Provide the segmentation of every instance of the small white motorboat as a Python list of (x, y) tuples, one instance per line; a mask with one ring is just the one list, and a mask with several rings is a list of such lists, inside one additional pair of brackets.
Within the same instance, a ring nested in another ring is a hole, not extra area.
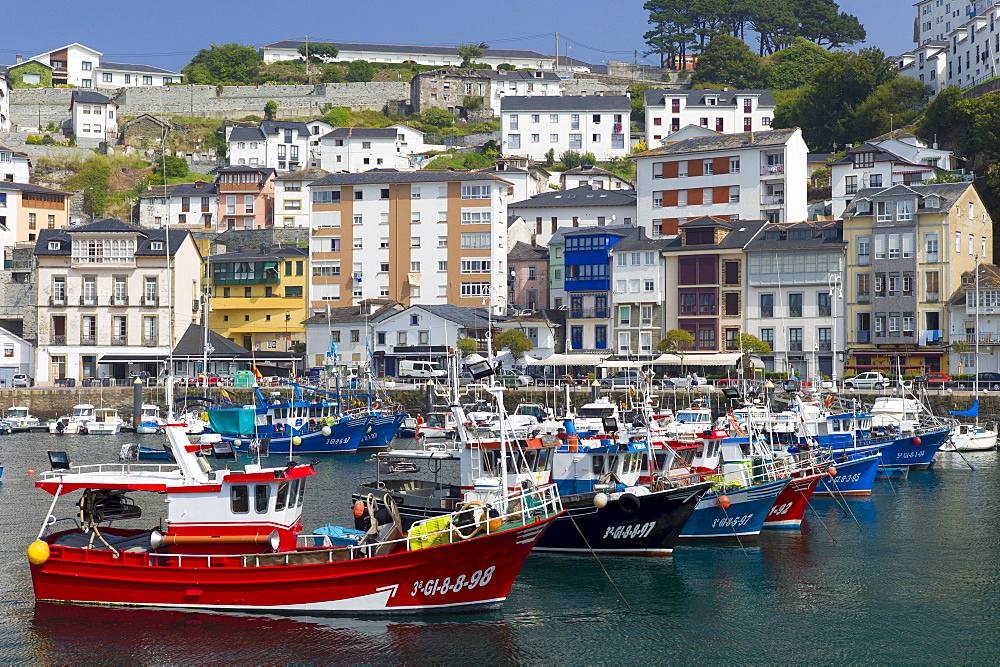
[(986, 451), (996, 448), (998, 436), (998, 431), (981, 425), (960, 423), (954, 428), (950, 437), (941, 448), (941, 451)]
[(87, 426), (87, 433), (95, 435), (114, 435), (120, 432), (124, 422), (120, 417), (117, 409), (109, 408), (100, 408), (96, 410), (94, 418)]
[(136, 421), (136, 434), (154, 434), (162, 432), (165, 421), (161, 416), (159, 407), (151, 404), (142, 404), (139, 418)]

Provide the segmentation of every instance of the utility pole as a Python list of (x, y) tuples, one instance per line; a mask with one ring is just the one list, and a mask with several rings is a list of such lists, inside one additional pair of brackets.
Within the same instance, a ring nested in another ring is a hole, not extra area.
[(308, 37), (306, 34), (305, 39), (305, 47), (306, 52), (305, 57), (306, 65), (305, 63), (308, 84), (312, 86), (311, 70), (309, 58), (309, 46)]
[(556, 72), (558, 72), (559, 58), (559, 39), (558, 32), (554, 32), (555, 42), (555, 63), (554, 67)]
[(634, 50), (633, 71), (633, 80), (635, 80), (638, 71), (637, 50)]

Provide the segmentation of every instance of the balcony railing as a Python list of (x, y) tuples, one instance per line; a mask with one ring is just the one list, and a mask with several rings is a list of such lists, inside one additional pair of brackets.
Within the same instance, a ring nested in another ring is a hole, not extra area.
[(115, 306), (126, 306), (129, 304), (129, 300), (128, 296), (119, 296), (117, 297), (113, 297), (111, 301), (110, 305)]
[(127, 345), (127, 338), (123, 337), (113, 336), (111, 340), (112, 345)]
[(802, 341), (789, 341), (789, 351), (800, 352), (802, 351), (803, 347)]
[(85, 336), (81, 338), (81, 345), (96, 345), (96, 337), (92, 336)]
[(761, 318), (773, 318), (774, 314), (773, 307), (761, 307)]
[(571, 308), (569, 311), (569, 315), (570, 319), (595, 318), (605, 318), (609, 317), (610, 309), (605, 307), (606, 308)]
[(794, 306), (789, 308), (789, 317), (801, 318), (803, 315), (802, 306), (794, 307)]
[(818, 341), (818, 351), (832, 351), (832, 341)]
[(158, 342), (156, 338), (145, 338), (144, 336), (143, 341), (143, 346), (155, 346), (159, 343)]
[(141, 305), (144, 306), (154, 307), (159, 305), (159, 298), (155, 296), (143, 296)]
[(34, 264), (32, 259), (4, 259), (4, 270), (21, 271), (31, 270)]
[(773, 194), (771, 195), (761, 195), (761, 206), (780, 206), (784, 204), (784, 194)]
[(49, 306), (65, 306), (67, 302), (66, 297), (49, 297)]
[(928, 302), (936, 302), (940, 300), (940, 296), (938, 292), (927, 292), (924, 299)]
[(96, 296), (80, 296), (80, 306), (94, 306), (98, 305), (98, 301)]
[(818, 306), (818, 316), (823, 317), (828, 317), (832, 316), (832, 311), (831, 306)]
[[(1000, 344), (1000, 333), (983, 332), (979, 332), (978, 337), (978, 344), (983, 345), (996, 345)], [(975, 333), (967, 333), (960, 339), (969, 345), (975, 345), (977, 337)]]
[(784, 164), (780, 164), (778, 165), (763, 165), (761, 168), (761, 175), (765, 176), (780, 175), (784, 175)]
[(66, 345), (66, 335), (53, 335), (52, 338), (52, 345)]

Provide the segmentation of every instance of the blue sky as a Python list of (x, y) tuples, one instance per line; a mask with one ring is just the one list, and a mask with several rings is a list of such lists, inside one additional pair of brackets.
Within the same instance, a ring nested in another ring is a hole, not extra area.
[[(370, 0), (355, 3), (303, 0), (288, 3), (174, 0), (166, 3), (107, 0), (99, 5), (51, 0), (42, 3), (12, 2), (4, 9), (4, 38), (0, 43), (0, 64), (13, 64), (15, 54), (33, 55), (77, 41), (104, 53), (107, 61), (148, 64), (180, 70), (198, 50), (212, 43), (264, 44), (287, 39), (354, 42), (443, 45), (485, 41), (493, 47), (536, 50), (550, 55), (554, 49), (552, 33), (561, 33), (560, 54), (594, 63), (610, 60), (632, 60), (634, 50), (642, 51), (647, 15), (640, 0), (615, 3), (573, 0), (492, 0), (409, 0)], [(857, 15), (868, 31), (868, 42), (892, 55), (911, 49), (914, 10), (909, 0), (841, 0), (841, 9)]]

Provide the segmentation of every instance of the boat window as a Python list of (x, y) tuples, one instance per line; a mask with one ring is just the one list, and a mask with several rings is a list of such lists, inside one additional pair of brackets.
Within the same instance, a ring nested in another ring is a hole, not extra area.
[(303, 503), (306, 481), (305, 479), (300, 479), (299, 482), (300, 482), (299, 491), (297, 499), (297, 504), (296, 502), (297, 507), (301, 507)]
[(549, 470), (549, 461), (550, 449), (541, 449), (538, 453), (536, 464), (534, 469), (536, 472), (541, 471)]
[(269, 485), (263, 484), (255, 486), (255, 511), (258, 513), (264, 513), (268, 511), (269, 499)]
[(608, 466), (609, 472), (619, 474), (621, 471), (621, 456), (617, 455), (613, 455), (608, 457)]
[(594, 455), (592, 458), (592, 472), (595, 474), (602, 474), (604, 467), (604, 455)]
[(279, 483), (276, 498), (275, 510), (280, 511), (285, 509), (286, 502), (288, 495), (288, 491), (289, 481), (283, 481)]
[(615, 407), (581, 407), (577, 415), (582, 418), (597, 418), (610, 417), (614, 416), (615, 411)]
[(299, 488), (300, 479), (296, 479), (291, 482), (287, 503), (287, 507), (291, 508), (295, 507), (296, 502)]
[(249, 498), (247, 485), (233, 485), (231, 488), (231, 507), (233, 513), (249, 513)]
[(528, 450), (523, 452), (524, 456), (524, 460), (523, 471), (521, 470), (521, 466), (518, 466), (518, 470), (524, 472), (529, 472), (535, 468), (535, 464), (537, 457), (537, 450)]

